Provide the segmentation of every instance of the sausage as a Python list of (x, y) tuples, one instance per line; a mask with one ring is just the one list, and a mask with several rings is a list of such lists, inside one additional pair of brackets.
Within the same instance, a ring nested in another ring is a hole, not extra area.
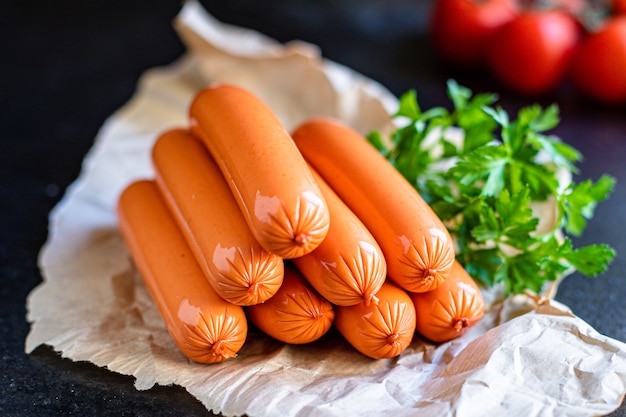
[(313, 290), (294, 266), (286, 262), (284, 280), (282, 286), (274, 296), (266, 302), (245, 308), (249, 321), (255, 325), (264, 333), (280, 341), (291, 344), (301, 344), (313, 342), (328, 332), (332, 325), (334, 314), (333, 305)]
[(265, 250), (256, 240), (250, 231), (223, 176), (201, 142), (184, 129), (171, 129), (160, 135), (153, 146), (152, 157), (157, 185), (208, 280), (218, 294), (227, 301), (239, 305), (251, 305), (265, 301), (275, 294), (283, 281), (283, 259)]
[(385, 258), (378, 244), (369, 231), (356, 215), (345, 204), (319, 175), (312, 169), (315, 178), (328, 205), (331, 221), (329, 230), (325, 239), (317, 248), (307, 255), (293, 259), (294, 264), (314, 288), (325, 298), (332, 303), (341, 306), (346, 306), (364, 303), (377, 302), (376, 294), (385, 281), (387, 271)]
[(298, 126), (292, 134), (294, 141), (306, 159), (329, 184), (363, 222), (380, 245), (386, 259), (389, 278), (407, 291), (422, 292), (436, 288), (447, 276), (455, 257), (453, 241), (446, 227), (413, 187), (367, 140), (352, 129), (338, 121), (325, 118), (313, 118)]
[(117, 208), (120, 230), (135, 264), (171, 336), (182, 353), (195, 362), (204, 363), (218, 363), (235, 356), (246, 340), (248, 329), (247, 319), (242, 307), (226, 302), (213, 291), (153, 182), (149, 180), (138, 180), (125, 188), (119, 198)]
[(269, 251), (287, 259), (304, 255), (319, 245), (326, 235), (329, 224), (329, 213), (325, 202), (302, 156), (293, 143), (288, 133), (277, 117), (266, 104), (247, 90), (229, 84), (217, 84), (201, 90), (192, 101), (189, 111), (191, 131), (203, 141), (222, 171), (254, 235), (261, 245)]
[(437, 343), (449, 341), (462, 335), (483, 317), (485, 308), (482, 294), (476, 283), (459, 262), (455, 261), (450, 273), (444, 282), (434, 290), (423, 293), (411, 293), (410, 296), (415, 306), (416, 312), (416, 331), (429, 340)]
[(345, 307), (335, 305), (335, 316), (334, 325), (342, 336), (357, 350), (363, 354), (374, 359), (391, 358), (400, 355), (410, 344), (415, 332), (416, 318), (414, 306), (407, 292), (388, 280), (384, 284), (378, 293), (379, 300), (378, 305), (371, 304), (367, 306), (363, 304)]

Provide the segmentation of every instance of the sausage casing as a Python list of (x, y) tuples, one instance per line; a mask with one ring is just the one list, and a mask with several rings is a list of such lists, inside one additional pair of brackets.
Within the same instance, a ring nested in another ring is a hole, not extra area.
[(319, 174), (312, 170), (329, 208), (331, 222), (329, 230), (325, 239), (315, 250), (299, 258), (294, 258), (293, 262), (311, 285), (325, 298), (334, 304), (344, 306), (354, 305), (360, 303), (368, 304), (372, 302), (377, 303), (376, 294), (380, 289), (386, 278), (387, 270), (385, 258), (378, 244), (367, 228), (352, 211), (336, 194)]
[(436, 288), (447, 276), (455, 258), (453, 240), (443, 223), (407, 180), (364, 138), (351, 128), (335, 120), (323, 118), (316, 118), (305, 122), (295, 129), (291, 136), (307, 160), (366, 225), (381, 247), (386, 259), (389, 278), (407, 291), (422, 292)]
[(337, 329), (352, 346), (361, 353), (374, 359), (391, 358), (400, 355), (409, 345), (414, 337), (416, 321), (415, 308), (407, 292), (387, 280), (378, 293), (379, 300), (377, 305), (372, 303), (368, 306), (361, 304), (345, 307), (336, 306), (334, 323)]
[(171, 336), (182, 353), (192, 360), (201, 363), (217, 363), (235, 356), (246, 341), (248, 326), (243, 308), (224, 301), (210, 286), (153, 182), (148, 180), (140, 180), (128, 185), (119, 198), (117, 210), (121, 234), (126, 242), (133, 260)]
[(255, 237), (267, 250), (284, 258), (292, 258), (306, 254), (319, 245), (328, 231), (329, 215), (324, 199), (303, 158), (278, 118), (266, 104), (247, 90), (229, 84), (217, 84), (204, 89), (197, 94), (190, 107), (190, 130), (202, 139), (222, 171)]
[(281, 287), (273, 297), (264, 303), (250, 306), (245, 309), (250, 321), (266, 334), (280, 341), (291, 344), (300, 344), (313, 342), (326, 334), (331, 327), (334, 317), (334, 310), (331, 304), (312, 289), (306, 281), (293, 266), (286, 264), (284, 281)]
[(184, 129), (171, 129), (158, 137), (152, 151), (152, 158), (155, 169), (156, 182), (168, 206), (173, 214), (206, 276), (216, 292), (226, 300), (238, 305), (253, 305), (269, 299), (280, 287), (283, 277), (283, 259), (265, 250), (254, 238), (221, 173), (201, 142)]
[(482, 294), (476, 283), (459, 262), (455, 261), (450, 273), (444, 282), (434, 290), (423, 293), (411, 293), (410, 296), (416, 308), (416, 331), (433, 342), (443, 342), (451, 340), (462, 335), (483, 317), (485, 308)]

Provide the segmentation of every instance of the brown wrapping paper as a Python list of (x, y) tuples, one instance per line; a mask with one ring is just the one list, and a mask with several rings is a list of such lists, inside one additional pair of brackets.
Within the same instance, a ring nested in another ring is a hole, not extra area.
[(436, 346), (417, 338), (399, 358), (375, 361), (358, 354), (333, 332), (311, 345), (290, 347), (253, 332), (237, 358), (213, 366), (191, 363), (177, 350), (134, 268), (117, 229), (115, 206), (120, 191), (133, 180), (153, 176), (148, 153), (158, 134), (167, 128), (187, 125), (186, 111), (196, 91), (213, 81), (233, 82), (249, 89), (266, 101), (289, 129), (308, 117), (326, 115), (341, 118), (363, 134), (372, 129), (387, 131), (397, 100), (379, 84), (335, 63), (323, 59), (315, 46), (299, 42), (282, 45), (256, 32), (219, 23), (194, 1), (186, 2), (174, 25), (189, 50), (171, 66), (149, 70), (143, 75), (133, 98), (105, 122), (85, 160), (80, 175), (50, 215), (49, 237), (39, 256), (44, 281), (28, 297), (28, 320), (33, 323), (24, 348), (29, 353), (42, 343), (51, 346), (64, 357), (77, 361), (88, 361), (117, 373), (134, 376), (136, 389), (144, 390), (156, 385), (181, 385), (211, 410), (229, 416), (400, 416), (587, 416), (607, 414), (619, 406), (626, 391), (626, 344), (601, 335), (565, 307), (551, 299), (555, 287), (548, 288), (544, 297), (536, 299), (518, 296), (503, 301), (497, 289), (484, 293), (490, 307), (483, 321), (460, 339)]

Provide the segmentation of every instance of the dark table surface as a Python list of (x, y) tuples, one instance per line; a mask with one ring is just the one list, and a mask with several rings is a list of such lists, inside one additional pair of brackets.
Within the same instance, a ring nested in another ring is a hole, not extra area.
[[(174, 62), (184, 50), (170, 24), (182, 5), (176, 1), (135, 0), (29, 2), (7, 0), (0, 3), (0, 267), (0, 353), (0, 415), (13, 416), (92, 415), (141, 416), (212, 415), (182, 389), (174, 387), (160, 387), (140, 392), (134, 389), (133, 380), (86, 363), (77, 363), (64, 359), (45, 346), (26, 356), (23, 343), (29, 330), (25, 306), (27, 294), (42, 281), (36, 260), (47, 235), (48, 214), (77, 176), (83, 159), (103, 121), (130, 98), (144, 69)], [(307, 2), (301, 0), (204, 2), (203, 5), (219, 20), (258, 30), (280, 41), (299, 39), (319, 45), (324, 56), (348, 66), (382, 83), (397, 96), (410, 88), (417, 89), (423, 108), (448, 104), (444, 91), (446, 78), (453, 77), (476, 91), (499, 92), (503, 106), (512, 110), (531, 102), (502, 91), (486, 77), (442, 68), (434, 58), (425, 29), (431, 2), (416, 0), (326, 0)], [(607, 109), (585, 102), (566, 89), (539, 100), (544, 104), (558, 102), (563, 120), (555, 132), (586, 155), (579, 179), (596, 179), (604, 172), (618, 178), (617, 188), (609, 201), (600, 205), (584, 236), (574, 244), (609, 243), (619, 253), (609, 272), (591, 280), (577, 274), (565, 279), (556, 298), (571, 307), (575, 313), (605, 335), (626, 342), (626, 280), (626, 236), (626, 109)], [(626, 416), (624, 405), (612, 415)]]

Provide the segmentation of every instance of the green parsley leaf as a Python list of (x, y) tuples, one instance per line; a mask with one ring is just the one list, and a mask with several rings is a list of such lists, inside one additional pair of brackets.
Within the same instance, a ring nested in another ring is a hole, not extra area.
[(396, 113), (396, 116), (403, 116), (408, 118), (412, 120), (420, 120), (421, 111), (417, 99), (415, 90), (411, 90), (406, 93), (400, 97), (399, 103), (399, 107)]
[(581, 236), (589, 219), (593, 217), (594, 211), (598, 203), (608, 198), (615, 185), (615, 179), (607, 175), (603, 175), (595, 184), (590, 180), (586, 180), (578, 184), (573, 184), (569, 186), (562, 196), (562, 206), (565, 218), (565, 230), (569, 233), (575, 236)]
[[(616, 254), (608, 245), (594, 245), (575, 249), (567, 234), (580, 236), (594, 213), (596, 206), (610, 196), (616, 180), (606, 174), (595, 183), (589, 180), (580, 183), (560, 184), (560, 169), (578, 174), (576, 163), (582, 160), (580, 152), (548, 132), (559, 124), (559, 109), (555, 104), (547, 107), (532, 105), (520, 109), (515, 118), (497, 104), (497, 95), (488, 93), (476, 94), (451, 79), (447, 84), (448, 96), (452, 102), (451, 110), (441, 107), (424, 110), (418, 104), (416, 90), (411, 90), (400, 97), (398, 111), (394, 116), (402, 122), (386, 142), (378, 132), (372, 132), (367, 138), (416, 189), (447, 226), (456, 243), (457, 259), (476, 280), (487, 286), (501, 284), (508, 295), (528, 291), (540, 292), (546, 282), (554, 281), (572, 268), (587, 276), (594, 276), (606, 270)], [(538, 232), (539, 221), (531, 208), (531, 204), (549, 199), (556, 202), (557, 220), (550, 230)], [(454, 131), (462, 133), (463, 139), (460, 144), (449, 136)]]
[(615, 257), (615, 251), (607, 245), (589, 245), (573, 251), (565, 256), (572, 266), (582, 273), (589, 276), (596, 276), (596, 275), (606, 271), (608, 263)]

